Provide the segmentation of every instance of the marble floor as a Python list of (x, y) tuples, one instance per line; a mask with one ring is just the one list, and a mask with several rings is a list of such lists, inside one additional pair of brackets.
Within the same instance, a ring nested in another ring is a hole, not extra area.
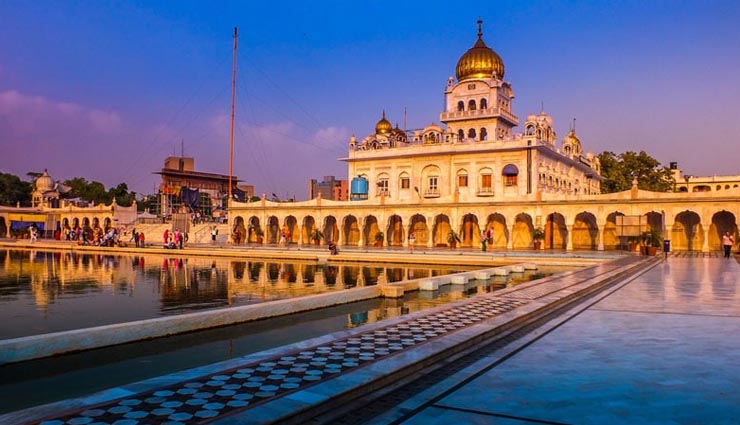
[(716, 255), (680, 255), (671, 257), (591, 306), (503, 362), (482, 370), (470, 379), (458, 383), (421, 408), (417, 413), (398, 422), (407, 425), (430, 425), (455, 423), (480, 424), (739, 424), (740, 418), (740, 266), (735, 259), (726, 259)]

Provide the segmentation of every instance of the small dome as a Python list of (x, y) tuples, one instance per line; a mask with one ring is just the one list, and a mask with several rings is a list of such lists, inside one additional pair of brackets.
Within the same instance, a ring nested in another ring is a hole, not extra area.
[(54, 181), (49, 175), (46, 169), (45, 169), (43, 174), (37, 178), (35, 185), (36, 185), (36, 190), (43, 193), (52, 190), (54, 186)]
[(576, 143), (579, 147), (581, 143), (579, 139), (575, 134), (575, 130), (571, 129), (567, 135), (566, 136), (565, 141), (569, 142), (575, 145)]
[(375, 131), (376, 129), (376, 134), (387, 134), (391, 132), (393, 128), (390, 122), (386, 119), (384, 111), (383, 112), (382, 117), (380, 121), (376, 124)]
[(485, 45), (482, 39), (482, 21), (478, 20), (478, 39), (472, 48), (469, 49), (459, 60), (456, 67), (456, 76), (459, 81), (470, 78), (492, 78), (503, 79), (505, 71), (503, 61), (497, 53)]

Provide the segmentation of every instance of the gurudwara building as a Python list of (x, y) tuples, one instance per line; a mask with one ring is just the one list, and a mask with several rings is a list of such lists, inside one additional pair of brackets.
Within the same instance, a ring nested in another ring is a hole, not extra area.
[(505, 80), (505, 66), (500, 56), (483, 41), (482, 21), (478, 21), (477, 41), (458, 60), (454, 77), (449, 77), (444, 90), (445, 109), (439, 115), (439, 124), (432, 123), (422, 129), (408, 131), (392, 125), (383, 112), (372, 133), (361, 139), (351, 136), (345, 160), (351, 180), (350, 201), (330, 201), (320, 197), (304, 202), (282, 203), (263, 200), (251, 203), (231, 202), (229, 218), (232, 228), (248, 235), (247, 241), (254, 242), (263, 234), (267, 243), (276, 243), (281, 233), (287, 233), (292, 243), (307, 244), (316, 240), (352, 246), (407, 246), (410, 232), (415, 234), (414, 244), (427, 247), (448, 246), (454, 242), (463, 246), (477, 246), (483, 234), (493, 234), (492, 247), (500, 249), (532, 248), (535, 234), (545, 232), (543, 247), (565, 249), (615, 249), (625, 245), (626, 238), (654, 228), (677, 249), (700, 250), (719, 249), (721, 234), (728, 230), (737, 235), (738, 189), (716, 193), (657, 193), (639, 190), (635, 182), (631, 191), (601, 195), (600, 163), (597, 156), (585, 150), (572, 125), (565, 137), (558, 139), (551, 117), (543, 111), (527, 116), (519, 133), (513, 130), (522, 123), (513, 111), (514, 91), (511, 83)]

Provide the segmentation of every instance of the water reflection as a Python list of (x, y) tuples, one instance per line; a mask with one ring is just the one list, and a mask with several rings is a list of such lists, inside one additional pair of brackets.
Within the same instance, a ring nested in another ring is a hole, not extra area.
[(300, 261), (209, 259), (205, 258), (150, 255), (131, 256), (24, 250), (0, 250), (0, 339), (172, 315), (196, 310), (250, 304), (351, 288), (368, 286), (407, 279), (447, 274), (471, 269), (465, 267), (392, 265), (388, 266), (348, 264), (334, 265)]

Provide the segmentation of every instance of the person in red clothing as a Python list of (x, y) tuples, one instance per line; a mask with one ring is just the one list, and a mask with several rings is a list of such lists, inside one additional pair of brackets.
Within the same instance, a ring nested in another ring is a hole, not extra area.
[(163, 235), (163, 241), (164, 245), (167, 245), (169, 242), (169, 233), (168, 229), (165, 229)]
[[(139, 232), (138, 235), (138, 237), (139, 247), (144, 248), (145, 246), (145, 237), (143, 232)], [(143, 263), (143, 260), (142, 261)]]

